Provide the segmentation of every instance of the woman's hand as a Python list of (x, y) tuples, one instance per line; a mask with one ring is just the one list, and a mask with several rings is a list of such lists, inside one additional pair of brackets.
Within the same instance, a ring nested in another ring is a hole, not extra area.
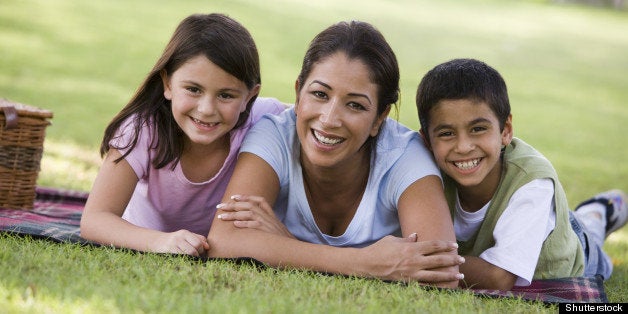
[(241, 228), (251, 228), (292, 238), (294, 237), (285, 226), (275, 215), (271, 207), (263, 197), (255, 196), (235, 195), (231, 197), (232, 202), (224, 203), (217, 205), (218, 210), (223, 211), (217, 215), (217, 218), (224, 221), (233, 221), (234, 226)]
[(454, 242), (434, 240), (417, 242), (417, 235), (413, 234), (406, 238), (399, 238), (392, 236), (387, 236), (364, 249), (367, 257), (372, 262), (371, 269), (366, 271), (371, 275), (382, 279), (408, 282), (415, 281), (436, 286), (451, 288), (455, 288), (459, 280), (465, 277), (457, 271), (458, 266), (464, 263), (464, 258), (455, 253), (458, 245)]
[(165, 253), (184, 254), (201, 257), (205, 257), (210, 248), (206, 237), (198, 234), (193, 233), (187, 230), (178, 230), (178, 231), (167, 233), (163, 233), (155, 239), (151, 248), (150, 251), (158, 253)]

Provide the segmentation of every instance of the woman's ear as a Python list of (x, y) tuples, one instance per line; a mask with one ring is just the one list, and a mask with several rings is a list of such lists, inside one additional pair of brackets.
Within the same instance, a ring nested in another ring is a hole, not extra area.
[(390, 114), (391, 107), (389, 104), (386, 109), (382, 113), (376, 120), (371, 130), (370, 135), (371, 137), (375, 137), (379, 133), (381, 126), (388, 116), (389, 112)]
[(299, 97), (299, 89), (300, 83), (298, 79), (296, 80), (295, 81), (295, 94), (296, 96), (294, 106), (295, 112), (295, 114), (298, 107)]
[(167, 71), (163, 69), (159, 72), (161, 78), (164, 90), (164, 97), (169, 100), (173, 99), (172, 98), (172, 90), (171, 90), (169, 78), (166, 72)]
[(512, 140), (513, 136), (513, 135), (512, 114), (510, 114), (506, 120), (502, 131), (501, 134), (502, 141), (502, 145), (505, 146), (509, 145)]

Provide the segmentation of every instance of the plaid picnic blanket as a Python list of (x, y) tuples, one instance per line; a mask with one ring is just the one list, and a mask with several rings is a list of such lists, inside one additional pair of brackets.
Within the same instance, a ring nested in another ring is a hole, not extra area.
[[(51, 240), (57, 242), (66, 242), (86, 244), (94, 244), (80, 237), (80, 219), (88, 194), (84, 192), (37, 187), (34, 209), (30, 210), (24, 210), (0, 209), (0, 231), (24, 235)], [(500, 298), (520, 298), (525, 300), (538, 301), (551, 304), (556, 303), (593, 303), (608, 302), (601, 277), (577, 277), (546, 280), (536, 280), (528, 287), (516, 287), (509, 291), (470, 289), (474, 294), (481, 297)]]

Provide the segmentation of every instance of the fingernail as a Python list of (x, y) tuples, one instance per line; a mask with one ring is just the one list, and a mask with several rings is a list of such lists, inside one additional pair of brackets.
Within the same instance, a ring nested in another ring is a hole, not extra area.
[(459, 247), (457, 242), (452, 242), (453, 249), (454, 248), (458, 249), (457, 248)]
[(224, 215), (220, 214), (216, 217), (219, 219), (222, 219), (222, 216)]
[(461, 256), (458, 258), (460, 264), (464, 263), (465, 262), (465, 258)]
[(241, 196), (242, 195), (233, 195), (229, 198), (236, 201), (240, 200)]
[(221, 203), (217, 205), (216, 206), (217, 209), (221, 209), (221, 208), (225, 207), (226, 204), (222, 203)]
[(418, 234), (417, 233), (413, 233), (408, 236), (411, 238), (418, 238)]
[(460, 273), (456, 275), (456, 277), (459, 281), (460, 280), (464, 279), (464, 274), (462, 273)]

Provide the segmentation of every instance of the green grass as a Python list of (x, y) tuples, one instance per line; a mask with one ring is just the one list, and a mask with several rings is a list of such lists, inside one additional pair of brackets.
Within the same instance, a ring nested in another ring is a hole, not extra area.
[[(293, 87), (306, 46), (316, 33), (338, 20), (361, 19), (375, 24), (389, 40), (400, 62), (402, 91), (399, 120), (414, 129), (418, 128), (414, 98), (415, 88), (423, 74), (437, 64), (455, 57), (473, 57), (487, 62), (501, 72), (507, 82), (513, 108), (515, 135), (534, 145), (551, 160), (558, 171), (572, 206), (597, 192), (613, 188), (628, 190), (627, 142), (628, 126), (628, 57), (628, 12), (571, 5), (558, 5), (544, 1), (429, 1), (425, 0), (273, 1), (132, 1), (10, 0), (0, 2), (0, 96), (54, 111), (53, 126), (48, 127), (39, 185), (89, 191), (100, 162), (97, 150), (106, 124), (126, 103), (154, 63), (180, 20), (193, 12), (226, 12), (250, 29), (260, 49), (263, 87), (261, 94), (293, 103)], [(0, 237), (0, 308), (13, 312), (152, 312), (223, 310), (227, 312), (379, 312), (386, 311), (413, 312), (425, 308), (429, 312), (548, 312), (544, 306), (518, 302), (479, 299), (464, 293), (448, 294), (360, 279), (321, 276), (305, 272), (275, 271), (218, 263), (201, 264), (182, 259), (108, 249), (62, 245), (11, 237)], [(614, 258), (615, 272), (605, 286), (611, 302), (628, 301), (628, 229), (609, 236), (605, 249)]]

